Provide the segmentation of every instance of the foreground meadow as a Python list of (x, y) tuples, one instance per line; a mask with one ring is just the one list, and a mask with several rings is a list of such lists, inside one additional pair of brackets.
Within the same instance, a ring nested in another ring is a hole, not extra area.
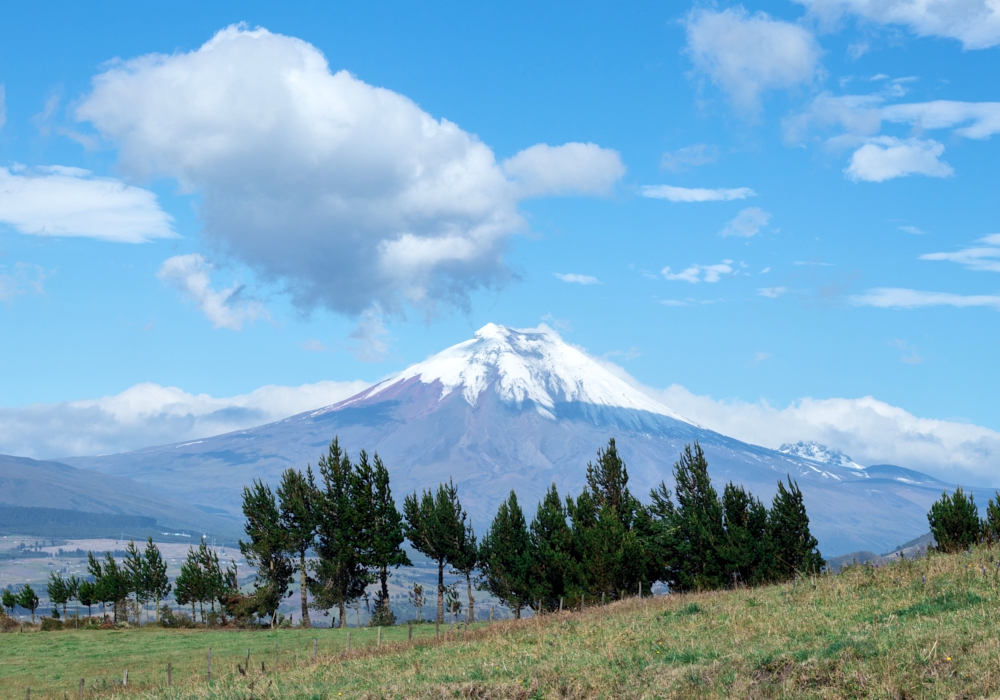
[[(407, 644), (405, 626), (383, 631), (383, 646), (376, 649), (374, 630), (353, 631), (352, 653), (345, 653), (346, 630), (252, 632), (145, 630), (11, 634), (1, 637), (3, 660), (0, 671), (3, 698), (24, 698), (27, 680), (37, 684), (32, 697), (73, 697), (80, 677), (88, 678), (87, 697), (174, 698), (645, 698), (925, 698), (984, 697), (1000, 692), (1000, 574), (995, 549), (979, 548), (968, 554), (899, 561), (880, 568), (854, 567), (837, 576), (822, 576), (764, 588), (623, 601), (605, 607), (480, 627), (434, 639), (432, 626), (419, 627), (414, 644)], [(119, 678), (124, 667), (131, 668), (128, 689), (94, 682), (95, 677)], [(213, 679), (206, 679), (207, 647), (213, 647)], [(245, 660), (247, 648), (251, 649), (250, 673), (242, 675), (236, 667)], [(174, 687), (166, 688), (165, 666), (173, 660)], [(313, 638), (319, 639), (317, 661), (312, 660)], [(272, 666), (278, 642), (279, 668)]]

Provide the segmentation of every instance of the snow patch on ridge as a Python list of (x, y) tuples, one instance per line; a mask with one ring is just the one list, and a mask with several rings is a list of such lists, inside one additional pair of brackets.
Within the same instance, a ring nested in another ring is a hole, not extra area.
[(558, 403), (571, 402), (649, 412), (692, 424), (686, 419), (618, 378), (580, 350), (564, 342), (555, 331), (543, 324), (533, 329), (513, 329), (490, 323), (476, 332), (474, 338), (451, 347), (385, 380), (367, 393), (366, 399), (414, 377), (426, 385), (438, 381), (442, 384), (441, 400), (459, 388), (468, 404), (474, 406), (485, 391), (492, 389), (504, 403), (520, 406), (529, 400), (539, 413), (549, 418), (555, 418), (553, 411)]
[(860, 471), (864, 471), (865, 467), (855, 462), (848, 456), (838, 450), (833, 450), (822, 444), (813, 441), (805, 442), (801, 441), (797, 443), (786, 443), (777, 448), (779, 452), (821, 464)]

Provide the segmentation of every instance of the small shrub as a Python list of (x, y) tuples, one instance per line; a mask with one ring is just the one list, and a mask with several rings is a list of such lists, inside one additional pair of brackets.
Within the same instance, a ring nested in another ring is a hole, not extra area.
[(978, 542), (982, 532), (982, 523), (972, 494), (966, 494), (959, 485), (951, 496), (944, 492), (941, 498), (931, 506), (928, 517), (931, 532), (935, 539), (939, 550), (948, 553), (961, 551)]
[(41, 620), (41, 631), (45, 632), (50, 631), (58, 631), (63, 629), (63, 621), (49, 617), (43, 617)]
[(160, 626), (167, 628), (179, 628), (188, 629), (196, 627), (195, 623), (187, 615), (182, 612), (174, 613), (168, 606), (163, 606), (160, 611), (159, 622)]

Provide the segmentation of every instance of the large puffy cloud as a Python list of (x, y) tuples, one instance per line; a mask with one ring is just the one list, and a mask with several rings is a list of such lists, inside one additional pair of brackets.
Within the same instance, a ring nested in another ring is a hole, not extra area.
[(148, 383), (136, 385), (114, 396), (53, 404), (38, 404), (12, 408), (0, 408), (0, 453), (45, 458), (116, 453), (149, 446), (197, 439), (252, 427), (349, 398), (370, 385), (362, 381), (344, 382), (324, 381), (297, 387), (265, 386), (247, 394), (226, 398), (217, 398), (204, 394), (193, 395), (177, 388)]
[(817, 73), (821, 49), (812, 34), (799, 25), (773, 19), (764, 13), (750, 14), (741, 6), (717, 12), (703, 9), (693, 10), (686, 19), (687, 48), (697, 68), (708, 74), (717, 85), (726, 91), (739, 109), (752, 113), (759, 110), (761, 94), (769, 90), (790, 88), (811, 82)]
[(212, 323), (214, 328), (227, 328), (231, 330), (241, 330), (243, 322), (270, 316), (260, 303), (253, 299), (246, 300), (241, 298), (244, 290), (242, 285), (236, 284), (225, 290), (217, 290), (212, 287), (210, 276), (213, 267), (199, 253), (171, 257), (163, 263), (157, 275), (161, 280), (177, 289), (191, 301)]
[(22, 167), (0, 168), (0, 224), (5, 224), (24, 234), (44, 236), (86, 237), (115, 242), (136, 243), (175, 236), (171, 229), (172, 218), (161, 210), (154, 194), (148, 190), (128, 185), (113, 178), (94, 177), (87, 170), (58, 166), (48, 166), (29, 170)]
[(845, 453), (864, 466), (887, 463), (919, 470), (949, 481), (978, 485), (996, 483), (1000, 456), (1000, 432), (967, 422), (922, 418), (872, 397), (819, 399), (807, 397), (792, 402), (785, 407), (773, 406), (766, 401), (723, 400), (696, 394), (678, 384), (661, 389), (643, 385), (619, 366), (602, 358), (594, 358), (610, 370), (640, 390), (697, 424), (743, 441), (775, 449), (787, 442), (814, 441)]
[(94, 78), (92, 91), (78, 105), (76, 118), (91, 122), (102, 135), (118, 144), (121, 168), (134, 176), (165, 176), (177, 179), (186, 190), (200, 192), (207, 240), (254, 268), (264, 280), (283, 284), (301, 307), (323, 306), (352, 315), (374, 307), (392, 314), (408, 303), (428, 307), (443, 299), (462, 304), (471, 288), (501, 283), (508, 275), (502, 260), (509, 235), (524, 227), (516, 202), (527, 195), (604, 192), (623, 171), (618, 155), (589, 144), (531, 148), (504, 163), (516, 179), (510, 180), (488, 146), (447, 120), (434, 118), (405, 96), (366, 84), (345, 71), (332, 73), (322, 53), (304, 40), (235, 26), (226, 28), (194, 52), (147, 56), (117, 64)]
[(871, 138), (867, 143), (853, 153), (850, 164), (844, 171), (849, 178), (856, 181), (881, 182), (894, 178), (918, 174), (933, 177), (949, 177), (954, 174), (952, 167), (939, 159), (945, 149), (938, 141), (913, 138), (903, 139), (886, 136)]
[(995, 0), (796, 0), (812, 9), (814, 13), (829, 19), (836, 19), (844, 15), (852, 14), (870, 22), (905, 26), (919, 36), (936, 36), (960, 40), (966, 49), (982, 49), (1000, 44), (1000, 4)]
[(844, 452), (860, 463), (867, 465), (887, 463), (920, 470), (952, 482), (972, 478), (978, 483), (994, 484), (997, 479), (997, 468), (1000, 464), (1000, 432), (969, 423), (923, 418), (869, 396), (861, 398), (800, 399), (783, 408), (772, 406), (766, 402), (720, 401), (707, 396), (698, 396), (676, 384), (664, 390), (646, 391), (682, 415), (706, 427), (751, 443), (776, 448), (785, 442), (815, 441)]

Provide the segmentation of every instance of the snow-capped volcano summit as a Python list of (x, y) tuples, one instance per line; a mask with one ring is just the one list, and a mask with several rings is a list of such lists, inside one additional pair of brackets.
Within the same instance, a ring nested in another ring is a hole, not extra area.
[(810, 445), (786, 446), (787, 454), (730, 438), (688, 422), (546, 327), (519, 330), (489, 323), (469, 339), (432, 356), (342, 402), (254, 428), (182, 444), (149, 448), (122, 455), (68, 459), (71, 464), (133, 479), (187, 502), (227, 511), (240, 520), (242, 487), (258, 478), (275, 485), (285, 469), (315, 464), (335, 436), (352, 457), (362, 449), (377, 452), (390, 471), (395, 498), (454, 479), (464, 506), (479, 530), (487, 524), (512, 489), (529, 512), (553, 483), (562, 495), (577, 494), (584, 487), (587, 462), (614, 437), (628, 468), (630, 490), (642, 501), (661, 480), (672, 486), (672, 466), (687, 443), (700, 442), (717, 488), (732, 480), (769, 501), (779, 479), (795, 478), (802, 489), (813, 528), (824, 552), (885, 551), (925, 531), (927, 507), (941, 494), (938, 483), (928, 487), (910, 474), (875, 481), (848, 458)]
[(519, 407), (528, 402), (542, 415), (554, 421), (556, 404), (573, 402), (597, 406), (648, 412), (691, 423), (668, 408), (636, 389), (580, 350), (564, 342), (556, 332), (543, 324), (533, 329), (514, 329), (490, 323), (476, 332), (473, 338), (453, 346), (378, 384), (365, 394), (366, 398), (372, 398), (408, 380), (417, 379), (424, 384), (440, 383), (442, 400), (458, 389), (469, 406), (476, 406), (484, 392), (492, 391), (502, 403)]

